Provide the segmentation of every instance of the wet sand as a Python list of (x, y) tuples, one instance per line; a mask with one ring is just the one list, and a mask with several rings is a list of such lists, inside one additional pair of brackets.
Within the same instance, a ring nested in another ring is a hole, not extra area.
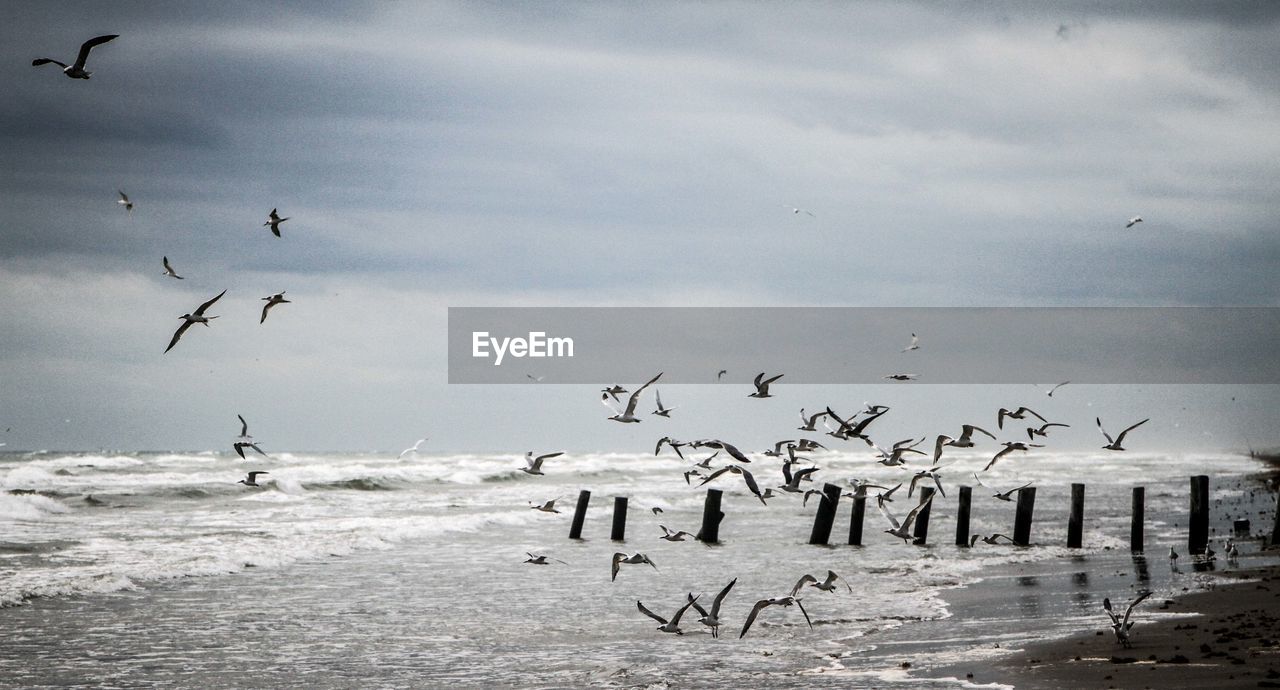
[[(1093, 629), (1070, 637), (1020, 645), (1016, 653), (985, 657), (979, 661), (930, 668), (916, 675), (937, 678), (953, 677), (979, 684), (998, 684), (1022, 688), (1096, 687), (1101, 688), (1161, 688), (1184, 687), (1213, 688), (1280, 687), (1280, 566), (1272, 564), (1251, 569), (1215, 574), (1208, 590), (1165, 599), (1156, 594), (1135, 609), (1130, 649), (1123, 648), (1114, 638), (1104, 612), (1099, 608)], [(1152, 620), (1150, 613), (1183, 614)]]

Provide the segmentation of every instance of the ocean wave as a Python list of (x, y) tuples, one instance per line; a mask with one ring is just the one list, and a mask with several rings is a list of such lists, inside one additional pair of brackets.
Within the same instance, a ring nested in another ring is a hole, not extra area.
[(0, 520), (44, 520), (53, 515), (67, 513), (71, 509), (52, 498), (34, 493), (15, 494), (11, 493), (2, 493), (0, 497)]

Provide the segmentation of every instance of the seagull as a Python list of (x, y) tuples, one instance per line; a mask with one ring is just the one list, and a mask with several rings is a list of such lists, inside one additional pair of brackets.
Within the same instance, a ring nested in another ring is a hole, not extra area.
[(794, 216), (803, 213), (816, 218), (816, 215), (811, 212), (807, 210), (784, 204), (782, 206), (791, 210)]
[(165, 271), (163, 275), (175, 278), (180, 280), (185, 279), (181, 276), (176, 274), (174, 270), (171, 266), (167, 259), (167, 256), (163, 256), (162, 260)]
[(281, 292), (261, 299), (268, 303), (264, 306), (261, 314), (260, 323), (264, 323), (270, 309), (274, 306), (281, 303), (291, 303), (291, 301), (284, 298), (285, 291), (281, 291)]
[(531, 374), (526, 374), (527, 378), (536, 383), (543, 381), (546, 376), (538, 376), (536, 377)]
[[(527, 552), (525, 553), (530, 557), (523, 562), (536, 565), (549, 565), (548, 556), (544, 555), (537, 555)], [(551, 558), (551, 560), (567, 565), (567, 563), (558, 559)]]
[(1172, 545), (1169, 550), (1169, 554), (1168, 556), (1171, 568), (1176, 568), (1177, 561), (1180, 555), (1175, 551)]
[(1005, 408), (1001, 408), (998, 412), (998, 428), (1002, 430), (1003, 420), (1006, 417), (1013, 419), (1024, 419), (1026, 414), (1030, 414), (1044, 422), (1048, 422), (1041, 415), (1024, 406), (1012, 412)]
[(518, 469), (531, 475), (543, 475), (541, 467), (544, 460), (563, 455), (563, 452), (557, 452), (538, 456), (535, 458), (532, 451), (526, 452), (526, 466)]
[(1058, 427), (1069, 428), (1070, 425), (1062, 423), (1045, 423), (1038, 429), (1029, 426), (1026, 430), (1029, 440), (1033, 440), (1036, 436), (1047, 437), (1047, 430), (1052, 427)]
[(812, 574), (805, 574), (799, 579), (791, 591), (790, 596), (794, 597), (803, 586), (807, 584), (821, 591), (832, 592), (836, 592), (835, 581), (839, 580), (845, 584), (849, 592), (853, 592), (851, 585), (832, 570), (828, 570), (825, 581), (819, 582)]
[(134, 205), (129, 199), (126, 193), (121, 190), (117, 190), (120, 197), (117, 201), (117, 204), (124, 206), (127, 212), (132, 213)]
[(909, 345), (900, 352), (904, 353), (910, 351), (919, 349), (918, 341), (918, 337), (915, 333), (911, 333), (911, 341)]
[(70, 66), (57, 60), (46, 58), (33, 59), (32, 66), (39, 66), (50, 63), (55, 64), (63, 68), (63, 72), (67, 77), (75, 79), (89, 79), (92, 73), (85, 70), (85, 64), (91, 50), (97, 46), (115, 39), (119, 35), (103, 35), (89, 39), (81, 45), (76, 61)]
[(875, 488), (885, 490), (888, 488), (880, 485), (871, 484), (869, 479), (850, 479), (849, 483), (854, 490), (851, 498), (865, 498), (868, 488)]
[(651, 511), (655, 516), (663, 513), (664, 511), (662, 507), (656, 506), (651, 507)]
[(660, 524), (659, 526), (665, 534), (658, 538), (672, 542), (679, 541), (684, 541), (684, 537), (688, 536), (692, 537), (693, 535), (684, 531), (673, 531), (665, 526)]
[(737, 447), (729, 443), (714, 439), (704, 440), (695, 441), (692, 445), (696, 448), (708, 447), (723, 450), (740, 463), (751, 463), (750, 459), (745, 456)]
[(530, 505), (531, 509), (549, 513), (557, 513), (561, 512), (555, 508), (555, 502), (560, 499), (552, 499), (540, 505)]
[(1125, 435), (1129, 432), (1150, 420), (1145, 419), (1125, 429), (1113, 440), (1101, 425), (1100, 418), (1096, 418), (1097, 426), (1109, 443), (1101, 448), (1105, 449), (1119, 451), (1125, 450), (1122, 445)]
[(768, 379), (764, 379), (765, 373), (762, 372), (755, 377), (753, 381), (756, 391), (748, 396), (754, 398), (767, 398), (772, 397), (769, 392), (769, 385), (782, 377), (783, 374), (776, 375)]
[(1004, 492), (999, 492), (999, 490), (983, 483), (975, 471), (973, 474), (977, 483), (985, 488), (993, 489), (997, 491), (992, 497), (1002, 501), (1011, 502), (1013, 493), (1032, 485), (1032, 482), (1027, 482), (1026, 484)]
[[(985, 543), (991, 545), (999, 545), (999, 539), (1003, 538), (1007, 540), (1012, 544), (1016, 545), (1016, 541), (1006, 535), (998, 533), (994, 533), (991, 535), (980, 538)], [(971, 547), (979, 536), (980, 535), (974, 535), (974, 537), (971, 541)]]
[(748, 471), (736, 465), (728, 465), (705, 477), (699, 486), (705, 485), (727, 472), (730, 472), (741, 475), (749, 491), (757, 497), (762, 503), (767, 505), (766, 500), (766, 496), (762, 495), (758, 485), (753, 475)]
[(668, 436), (663, 436), (657, 443), (654, 454), (655, 456), (659, 454), (664, 443), (670, 446), (683, 461), (684, 458), (679, 448), (688, 444), (676, 441)]
[(618, 395), (629, 391), (617, 384), (615, 384), (610, 387), (602, 389), (602, 393), (612, 397), (616, 402), (620, 402)]
[(284, 219), (278, 215), (276, 208), (273, 208), (268, 217), (268, 221), (263, 224), (264, 227), (269, 227), (272, 233), (277, 237), (281, 237), (279, 226), (282, 223), (290, 219), (286, 217)]
[(939, 470), (949, 465), (940, 466), (936, 464), (928, 469), (917, 471), (910, 482), (909, 491), (909, 498), (913, 495), (916, 484), (923, 479), (927, 478), (931, 478), (934, 482), (939, 494), (945, 498), (945, 493), (940, 482)]
[(807, 431), (817, 431), (815, 425), (818, 419), (829, 415), (825, 411), (817, 413), (811, 416), (806, 416), (804, 408), (801, 408), (800, 413), (800, 417), (802, 421), (802, 426), (798, 428), (798, 430)]
[(411, 447), (404, 450), (399, 454), (397, 459), (402, 459), (406, 454), (412, 453), (416, 455), (419, 451), (422, 444), (429, 440), (429, 437), (420, 439)]
[(1070, 381), (1064, 381), (1053, 386), (1047, 393), (1047, 397), (1053, 397), (1054, 392), (1058, 389), (1070, 383)]
[(1025, 452), (1034, 447), (1044, 447), (1043, 444), (1034, 444), (1019, 442), (1006, 442), (1002, 444), (1006, 447), (997, 453), (987, 465), (983, 469), (984, 472), (990, 469), (1003, 456), (1014, 451), (1020, 451)]
[(642, 421), (635, 416), (636, 407), (640, 396), (643, 390), (658, 380), (662, 376), (661, 372), (643, 385), (630, 394), (625, 411), (618, 411), (610, 406), (607, 399), (601, 400), (604, 404), (614, 410), (615, 414), (607, 419), (623, 423), (638, 423)]
[(699, 621), (711, 629), (713, 638), (718, 638), (719, 634), (719, 628), (722, 623), (719, 617), (719, 613), (721, 605), (724, 599), (736, 583), (736, 577), (718, 593), (714, 600), (709, 612), (696, 603), (697, 598), (690, 594), (689, 597), (689, 602), (701, 617)]
[(237, 483), (245, 484), (246, 486), (257, 487), (261, 486), (256, 481), (257, 476), (269, 473), (265, 471), (249, 471), (246, 479), (241, 480)]
[(244, 453), (244, 448), (250, 448), (265, 457), (269, 457), (254, 441), (238, 441), (233, 443), (233, 448), (242, 459), (247, 459)]
[(794, 439), (788, 439), (775, 442), (773, 449), (765, 451), (763, 454), (768, 457), (780, 457), (784, 454), (782, 448), (787, 447), (789, 453), (793, 454), (796, 448)]
[(686, 610), (695, 604), (696, 596), (686, 602), (683, 606), (676, 611), (670, 621), (661, 617), (649, 610), (638, 600), (636, 602), (639, 611), (657, 621), (661, 624), (656, 630), (664, 632), (682, 635), (683, 633), (679, 627), (679, 622)]
[(912, 374), (897, 373), (886, 375), (883, 378), (888, 380), (903, 381), (917, 380), (918, 374)]
[(174, 347), (181, 337), (192, 324), (197, 323), (201, 323), (207, 326), (209, 321), (218, 316), (205, 317), (203, 312), (225, 295), (226, 289), (212, 299), (202, 304), (192, 313), (185, 314), (179, 317), (185, 321), (175, 332), (170, 343), (165, 351), (166, 353)]
[(921, 502), (910, 511), (901, 523), (890, 513), (882, 501), (877, 503), (880, 511), (893, 527), (885, 532), (906, 541), (915, 539), (911, 531), (915, 521), (922, 510), (931, 504), (933, 497), (932, 495), (927, 499)]
[(829, 433), (835, 437), (844, 439), (859, 438), (869, 443), (871, 442), (864, 433), (867, 426), (886, 412), (888, 408), (886, 407), (876, 412), (871, 413), (854, 427), (852, 417), (848, 420), (840, 418), (831, 408), (827, 406), (826, 411), (827, 416), (840, 423), (840, 428)]
[(240, 435), (236, 438), (239, 440), (252, 440), (252, 436), (248, 434), (247, 429), (247, 423), (242, 415), (237, 414), (238, 419), (242, 422), (242, 429)]
[(923, 438), (918, 441), (913, 441), (913, 439), (908, 439), (898, 442), (893, 445), (892, 449), (887, 451), (877, 445), (871, 444), (879, 453), (881, 458), (878, 463), (888, 466), (899, 466), (905, 464), (904, 454), (909, 452), (917, 454), (926, 455), (923, 451), (917, 450), (913, 447), (926, 439)]
[(612, 567), (611, 581), (615, 581), (621, 564), (648, 564), (656, 570), (656, 567), (647, 555), (638, 552), (630, 556), (621, 552), (615, 552), (612, 557)]
[(744, 637), (758, 615), (760, 611), (769, 606), (778, 605), (788, 607), (794, 604), (800, 609), (811, 629), (812, 629), (812, 623), (799, 598), (788, 596), (789, 597), (764, 599), (757, 601), (747, 618), (738, 638)]
[(727, 370), (723, 369), (722, 369), (718, 371), (717, 376), (717, 381), (721, 380), (723, 376), (727, 373)]
[(1113, 611), (1109, 598), (1104, 598), (1103, 606), (1112, 623), (1112, 629), (1117, 641), (1122, 644), (1124, 648), (1130, 648), (1129, 631), (1134, 624), (1129, 620), (1134, 609), (1138, 604), (1151, 595), (1151, 590), (1141, 594), (1128, 606), (1122, 620)]
[(893, 502), (892, 494), (903, 485), (900, 483), (893, 488), (876, 495), (877, 505), (883, 509), (885, 503)]
[(962, 433), (959, 438), (949, 441), (946, 445), (959, 448), (971, 448), (975, 445), (971, 439), (973, 432), (977, 431), (989, 436), (992, 440), (996, 440), (996, 436), (984, 429), (971, 425), (966, 424), (962, 426)]
[(655, 415), (668, 418), (670, 417), (670, 412), (677, 408), (665, 408), (662, 403), (659, 390), (655, 389), (657, 408), (653, 413)]
[(1136, 224), (1144, 221), (1140, 216), (1136, 216), (1128, 220), (1125, 229), (1130, 228)]
[(794, 473), (790, 472), (790, 462), (785, 462), (782, 467), (785, 484), (777, 487), (782, 490), (791, 493), (802, 493), (798, 483), (806, 480), (809, 476), (820, 469), (817, 467), (811, 467), (799, 470)]

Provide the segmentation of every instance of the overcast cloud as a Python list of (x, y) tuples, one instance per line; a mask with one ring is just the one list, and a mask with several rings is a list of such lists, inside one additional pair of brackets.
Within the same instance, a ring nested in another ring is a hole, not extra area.
[[(0, 421), (10, 448), (224, 448), (242, 412), (272, 448), (388, 449), (431, 433), (447, 448), (514, 449), (541, 445), (628, 450), (654, 433), (608, 428), (590, 387), (447, 387), (444, 332), (447, 306), (673, 305), (766, 306), (1261, 305), (1280, 304), (1280, 194), (1280, 6), (1270, 3), (524, 3), (13, 3), (0, 6), (0, 348)], [(1215, 438), (1237, 443), (1250, 427), (1275, 427), (1273, 390), (1241, 391), (1255, 407), (1212, 409)], [(91, 81), (70, 81), (32, 57), (73, 58), (80, 41), (103, 32), (122, 37), (93, 51)], [(195, 328), (173, 352), (160, 355), (180, 316), (226, 287), (212, 329)], [(840, 395), (857, 404), (875, 392), (797, 388), (770, 413), (788, 421), (816, 396)], [(921, 407), (962, 418), (970, 395), (935, 391)], [(259, 297), (282, 290), (295, 300), (258, 325)], [(1123, 417), (1146, 417), (1143, 400), (1101, 392)], [(1187, 399), (1225, 404), (1231, 393), (1191, 393), (1166, 409), (1166, 431)], [(291, 218), (278, 240), (260, 226), (272, 206)], [(131, 218), (113, 202), (119, 188), (138, 203)], [(161, 277), (160, 256), (167, 255), (186, 281)], [(688, 389), (712, 408), (725, 390)]]

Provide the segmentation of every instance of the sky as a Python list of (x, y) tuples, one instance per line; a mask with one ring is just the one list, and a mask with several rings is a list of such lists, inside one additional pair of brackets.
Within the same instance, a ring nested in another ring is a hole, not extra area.
[[(446, 309), (453, 306), (1280, 306), (1280, 197), (1274, 190), (1280, 175), (1280, 6), (1267, 3), (918, 3), (273, 3), (9, 2), (0, 9), (0, 427), (7, 449), (226, 449), (243, 413), (267, 449), (396, 450), (425, 435), (447, 450), (637, 449), (666, 430), (607, 423), (595, 387), (447, 385)], [(746, 408), (742, 388), (756, 372), (734, 372), (733, 386), (673, 388), (663, 401), (688, 400), (679, 428), (687, 436), (740, 435), (761, 446), (790, 428), (799, 406), (893, 398), (902, 406), (902, 430), (988, 417), (1042, 394), (1029, 387), (779, 387), (777, 399)], [(1275, 386), (1122, 389), (1081, 386), (1070, 442), (1093, 448), (1095, 411), (1134, 421), (1151, 415), (1153, 448), (1278, 443)], [(91, 53), (89, 81), (69, 80), (33, 58), (72, 59), (81, 41), (106, 32), (121, 36)], [(164, 355), (178, 318), (225, 288), (211, 328), (195, 327)], [(291, 300), (259, 325), (260, 298), (283, 290)], [(700, 334), (716, 352), (759, 333)], [(273, 206), (289, 219), (276, 239), (262, 225)], [(170, 259), (183, 281), (162, 276), (161, 255)], [(119, 189), (137, 204), (131, 215), (115, 203)]]

